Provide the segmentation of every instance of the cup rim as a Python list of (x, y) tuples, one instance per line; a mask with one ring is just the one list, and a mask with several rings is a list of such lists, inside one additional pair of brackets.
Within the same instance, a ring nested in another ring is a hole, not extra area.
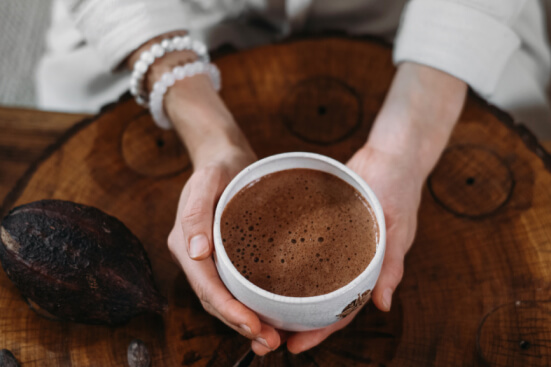
[[(361, 177), (342, 163), (332, 158), (320, 154), (307, 152), (288, 152), (274, 155), (258, 160), (245, 168), (234, 177), (224, 190), (216, 206), (213, 228), (213, 239), (216, 255), (216, 261), (223, 262), (231, 274), (236, 279), (250, 291), (270, 300), (286, 304), (305, 304), (323, 302), (340, 297), (366, 278), (383, 259), (386, 245), (386, 229), (383, 209), (373, 191)], [(220, 225), (224, 208), (220, 204), (226, 201), (232, 188), (238, 183), (243, 176), (260, 166), (284, 158), (307, 158), (322, 161), (343, 171), (355, 181), (365, 192), (369, 203), (375, 215), (379, 229), (379, 237), (375, 254), (366, 268), (355, 278), (344, 286), (329, 293), (315, 296), (301, 297), (284, 296), (270, 292), (256, 285), (242, 275), (235, 267), (229, 258), (222, 241)]]

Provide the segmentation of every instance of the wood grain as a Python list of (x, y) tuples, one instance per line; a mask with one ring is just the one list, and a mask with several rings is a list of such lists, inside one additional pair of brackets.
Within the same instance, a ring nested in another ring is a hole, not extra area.
[(79, 121), (88, 116), (84, 114), (71, 114), (33, 110), (18, 108), (0, 107), (0, 202), (34, 161), (41, 156), (46, 148), (58, 140), (60, 136)]
[[(264, 358), (256, 357), (249, 361), (252, 366), (533, 366), (551, 365), (547, 347), (551, 337), (549, 306), (551, 286), (551, 158), (530, 133), (521, 127), (514, 127), (510, 118), (471, 94), (446, 151), (424, 188), (416, 241), (406, 259), (404, 279), (397, 292), (391, 313), (381, 313), (370, 302), (349, 327), (335, 334), (318, 347), (295, 357), (282, 349)], [(203, 311), (184, 276), (171, 259), (165, 241), (171, 227), (180, 190), (191, 173), (188, 156), (171, 135), (155, 130), (147, 113), (126, 96), (95, 119), (79, 125), (35, 166), (5, 200), (4, 211), (17, 204), (44, 198), (59, 198), (93, 205), (121, 219), (141, 239), (152, 260), (154, 273), (162, 292), (168, 297), (171, 307), (163, 317), (142, 316), (119, 328), (96, 327), (48, 321), (31, 312), (5, 274), (0, 273), (0, 347), (11, 349), (23, 366), (123, 366), (129, 341), (139, 338), (148, 346), (154, 366), (231, 366), (247, 353), (249, 342)], [(287, 151), (313, 151), (345, 161), (365, 140), (394, 73), (389, 48), (376, 42), (334, 38), (320, 38), (273, 45), (221, 57), (216, 61), (225, 77), (222, 95), (260, 157)]]

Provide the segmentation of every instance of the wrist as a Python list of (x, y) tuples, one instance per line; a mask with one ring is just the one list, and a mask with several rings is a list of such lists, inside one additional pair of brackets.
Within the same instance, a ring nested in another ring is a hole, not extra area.
[(464, 82), (438, 70), (425, 66), (406, 62), (399, 66), (382, 108), (375, 122), (366, 145), (369, 150), (383, 152), (405, 162), (419, 173), (424, 180), (433, 168), (446, 145), (448, 140), (461, 112), (466, 95), (467, 86)]
[(195, 168), (206, 165), (211, 161), (223, 159), (226, 154), (223, 152), (232, 152), (239, 151), (254, 158), (254, 154), (247, 140), (231, 114), (212, 85), (208, 77), (204, 75), (199, 75), (178, 81), (165, 93), (164, 106), (165, 110), (174, 128), (187, 148)]

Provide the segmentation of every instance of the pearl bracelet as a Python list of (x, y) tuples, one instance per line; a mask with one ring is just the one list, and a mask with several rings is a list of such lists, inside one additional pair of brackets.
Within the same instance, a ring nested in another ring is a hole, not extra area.
[(210, 78), (215, 90), (219, 91), (221, 87), (221, 79), (219, 70), (214, 64), (197, 61), (183, 66), (177, 66), (170, 72), (165, 72), (162, 76), (154, 85), (149, 97), (150, 103), (150, 109), (154, 122), (160, 127), (164, 129), (171, 129), (172, 125), (170, 121), (164, 112), (163, 103), (164, 96), (169, 87), (171, 87), (176, 81), (199, 74), (207, 74)]
[(162, 57), (169, 52), (177, 51), (190, 50), (197, 54), (200, 60), (205, 63), (209, 63), (210, 59), (207, 51), (207, 47), (201, 42), (192, 39), (188, 36), (175, 36), (175, 37), (163, 40), (159, 43), (153, 44), (150, 49), (141, 53), (139, 60), (135, 62), (130, 80), (130, 92), (135, 98), (137, 103), (143, 106), (147, 107), (147, 96), (143, 89), (143, 85), (144, 77), (149, 67), (153, 64), (155, 60)]

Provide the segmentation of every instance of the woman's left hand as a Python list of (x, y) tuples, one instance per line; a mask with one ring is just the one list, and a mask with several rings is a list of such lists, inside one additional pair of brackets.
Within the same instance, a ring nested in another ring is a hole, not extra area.
[[(349, 161), (347, 165), (364, 179), (373, 191), (381, 203), (385, 217), (387, 234), (385, 258), (377, 284), (372, 293), (373, 301), (377, 307), (383, 311), (390, 311), (392, 295), (402, 278), (404, 257), (411, 246), (415, 232), (417, 220), (417, 212), (420, 200), (422, 183), (424, 178), (417, 174), (399, 157), (391, 155), (365, 147), (357, 152)], [(351, 322), (357, 313), (357, 311), (344, 319), (323, 329), (292, 334), (287, 341), (287, 348), (293, 353), (298, 353), (316, 346), (333, 333), (343, 328)]]
[[(457, 121), (465, 99), (467, 86), (464, 82), (450, 75), (427, 66), (406, 62), (399, 66), (384, 104), (376, 119), (367, 143), (346, 164), (364, 179), (375, 193), (382, 206), (385, 215), (387, 239), (385, 256), (380, 276), (372, 294), (374, 304), (382, 311), (389, 311), (392, 304), (392, 296), (402, 277), (404, 270), (404, 258), (413, 241), (417, 224), (417, 214), (424, 182), (439, 158)], [(359, 311), (323, 329), (291, 334), (280, 333), (283, 339), (287, 336), (287, 348), (293, 353), (298, 353), (316, 346), (333, 333), (343, 328), (350, 323)], [(257, 354), (267, 353), (268, 349), (258, 346), (254, 349)]]

